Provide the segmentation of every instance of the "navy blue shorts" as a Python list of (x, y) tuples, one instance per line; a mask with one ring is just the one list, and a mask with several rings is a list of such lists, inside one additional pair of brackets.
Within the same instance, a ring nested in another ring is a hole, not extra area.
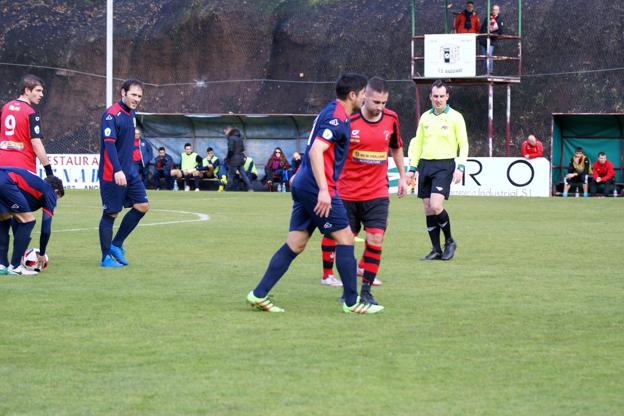
[(100, 181), (100, 191), (104, 214), (112, 214), (120, 212), (124, 207), (129, 208), (135, 204), (148, 202), (146, 191), (143, 183), (138, 175), (133, 175), (127, 178), (127, 187), (118, 186), (115, 182)]
[(314, 213), (314, 209), (318, 201), (318, 193), (304, 191), (297, 188), (293, 188), (291, 193), (293, 201), (293, 206), (290, 221), (289, 231), (306, 231), (311, 235), (316, 227), (323, 235), (328, 235), (334, 232), (349, 227), (349, 222), (344, 204), (340, 198), (336, 196), (332, 197), (331, 204), (331, 209), (328, 217), (323, 218)]
[(11, 179), (6, 172), (0, 172), (0, 213), (19, 213), (32, 212), (28, 202), (15, 183)]
[(344, 201), (345, 206), (352, 231), (357, 235), (361, 230), (361, 225), (364, 225), (364, 229), (375, 229), (386, 230), (389, 210), (389, 198), (384, 197), (365, 201)]
[(426, 160), (420, 159), (418, 166), (419, 175), (418, 180), (418, 197), (422, 199), (429, 198), (432, 193), (442, 194), (447, 200), (449, 197), (450, 189), (455, 169), (455, 163), (454, 159), (435, 160)]

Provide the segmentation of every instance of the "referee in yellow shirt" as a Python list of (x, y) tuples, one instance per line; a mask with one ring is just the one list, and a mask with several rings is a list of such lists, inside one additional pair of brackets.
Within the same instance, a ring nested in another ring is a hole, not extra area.
[[(440, 79), (433, 83), (429, 97), (433, 108), (421, 116), (416, 135), (409, 144), (408, 155), (410, 160), (409, 169), (406, 178), (408, 182), (414, 179), (418, 181), (418, 197), (422, 199), (426, 218), (427, 229), (432, 243), (432, 251), (420, 260), (450, 260), (454, 255), (457, 245), (451, 234), (451, 226), (449, 216), (444, 207), (444, 200), (449, 198), (451, 182), (459, 183), (464, 173), (466, 160), (468, 153), (468, 141), (464, 118), (460, 113), (446, 104), (449, 98), (448, 88)], [(442, 251), (440, 240), (440, 229), (445, 235), (445, 247)]]

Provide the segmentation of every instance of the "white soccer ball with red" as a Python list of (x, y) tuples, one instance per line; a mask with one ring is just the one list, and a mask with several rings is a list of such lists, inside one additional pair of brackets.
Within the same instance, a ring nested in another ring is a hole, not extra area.
[(25, 252), (21, 260), (22, 266), (28, 270), (33, 271), (40, 271), (46, 269), (48, 266), (48, 257), (46, 253), (45, 257), (45, 262), (42, 269), (37, 267), (38, 263), (39, 248), (28, 248)]

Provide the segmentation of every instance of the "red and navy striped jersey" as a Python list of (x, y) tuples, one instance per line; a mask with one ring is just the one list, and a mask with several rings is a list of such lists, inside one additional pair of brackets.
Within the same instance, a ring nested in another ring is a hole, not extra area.
[(37, 138), (39, 139), (43, 138), (41, 126), (41, 116), (34, 108), (24, 101), (14, 100), (9, 102), (2, 107), (0, 119), (1, 123), (0, 136), (0, 166), (12, 166), (26, 169), (32, 172), (36, 172), (36, 155), (32, 146), (31, 139)]
[(102, 117), (101, 124), (101, 142), (100, 165), (98, 174), (99, 179), (110, 182), (113, 181), (113, 174), (118, 171), (123, 171), (126, 176), (133, 174), (135, 168), (133, 162), (134, 141), (136, 121), (134, 112), (120, 100), (105, 111)]
[(325, 175), (330, 195), (332, 196), (336, 195), (337, 182), (342, 170), (346, 158), (349, 145), (350, 131), (350, 124), (349, 117), (344, 107), (340, 102), (336, 100), (326, 105), (316, 118), (311, 131), (304, 155), (302, 164), (297, 174), (293, 185), (305, 190), (318, 193), (319, 189), (313, 174), (309, 156), (309, 151), (311, 147), (316, 140), (322, 140), (329, 144), (329, 148), (323, 153)]
[(388, 181), (387, 164), (389, 148), (397, 149), (403, 146), (399, 125), (398, 115), (392, 110), (384, 109), (381, 118), (374, 122), (367, 121), (360, 112), (351, 116), (351, 133), (349, 149), (343, 172), (339, 180), (338, 190), (342, 199), (350, 201), (365, 201), (378, 198), (388, 197)]
[(51, 186), (44, 180), (35, 174), (27, 170), (18, 168), (2, 166), (0, 170), (6, 173), (13, 183), (15, 184), (26, 199), (32, 212), (41, 208), (44, 213), (52, 218), (57, 202), (57, 197), (55, 192)]

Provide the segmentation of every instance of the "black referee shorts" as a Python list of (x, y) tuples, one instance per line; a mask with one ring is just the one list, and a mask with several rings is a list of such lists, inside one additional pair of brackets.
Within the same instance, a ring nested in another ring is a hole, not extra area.
[(426, 160), (420, 159), (418, 166), (419, 177), (418, 180), (418, 197), (422, 199), (429, 198), (433, 192), (444, 195), (445, 199), (449, 198), (450, 189), (455, 169), (455, 163), (454, 159), (431, 160)]
[(389, 198), (384, 197), (365, 201), (343, 201), (352, 231), (356, 234), (360, 232), (363, 223), (365, 229), (375, 228), (376, 229), (386, 230), (389, 208)]

